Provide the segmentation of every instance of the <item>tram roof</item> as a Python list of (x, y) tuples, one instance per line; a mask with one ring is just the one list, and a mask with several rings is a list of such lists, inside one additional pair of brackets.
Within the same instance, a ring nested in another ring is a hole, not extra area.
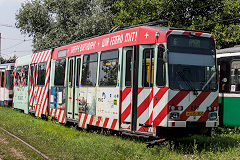
[(224, 49), (217, 50), (217, 58), (225, 57), (240, 56), (240, 45), (239, 45), (232, 47), (228, 48), (224, 48)]
[[(145, 44), (149, 44), (162, 43), (166, 42), (167, 36), (169, 34), (174, 32), (174, 34), (182, 34), (186, 33), (195, 32), (196, 35), (200, 35), (204, 32), (202, 31), (193, 31), (181, 29), (165, 27), (147, 26), (138, 26), (140, 27), (135, 27), (126, 29), (100, 36), (83, 40), (59, 47), (55, 48), (53, 54), (52, 58), (54, 59), (58, 59), (58, 52), (64, 50), (66, 50), (66, 56), (65, 56), (60, 57), (63, 58), (92, 53), (119, 48), (130, 46)], [(204, 33), (208, 37), (212, 37), (212, 35), (208, 33)], [(159, 34), (159, 38), (157, 38), (156, 34)]]
[(14, 65), (16, 63), (3, 63), (5, 64), (0, 64), (0, 68), (2, 66), (4, 66)]

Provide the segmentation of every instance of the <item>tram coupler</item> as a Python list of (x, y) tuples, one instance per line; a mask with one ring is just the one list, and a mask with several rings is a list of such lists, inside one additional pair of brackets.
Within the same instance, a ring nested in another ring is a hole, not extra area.
[(151, 141), (146, 143), (146, 147), (148, 148), (152, 148), (156, 145), (158, 145), (163, 142), (167, 140), (165, 139), (159, 139), (157, 140)]

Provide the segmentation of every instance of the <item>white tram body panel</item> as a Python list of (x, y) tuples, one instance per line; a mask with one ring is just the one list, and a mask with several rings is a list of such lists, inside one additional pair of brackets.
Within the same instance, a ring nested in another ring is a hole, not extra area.
[(0, 78), (1, 82), (0, 85), (0, 105), (3, 106), (12, 106), (13, 94), (13, 77), (14, 63), (7, 63), (5, 64), (0, 64)]

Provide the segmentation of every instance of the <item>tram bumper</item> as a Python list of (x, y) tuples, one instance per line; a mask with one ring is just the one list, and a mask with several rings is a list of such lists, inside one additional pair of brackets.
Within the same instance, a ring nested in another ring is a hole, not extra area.
[(182, 127), (186, 128), (184, 127), (188, 128), (197, 127), (201, 128), (208, 127), (217, 127), (218, 125), (218, 121), (202, 121), (204, 122), (200, 121), (201, 122), (197, 121), (168, 121), (168, 127)]
[(12, 106), (12, 100), (4, 100), (4, 106)]
[(156, 136), (159, 137), (185, 137), (189, 135), (190, 134), (196, 134), (207, 135), (211, 135), (211, 129), (218, 126), (218, 121), (168, 121), (168, 125), (167, 127), (159, 126), (156, 127)]

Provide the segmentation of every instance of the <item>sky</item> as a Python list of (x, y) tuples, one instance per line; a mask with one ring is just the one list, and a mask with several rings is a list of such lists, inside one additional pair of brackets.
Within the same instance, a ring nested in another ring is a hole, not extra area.
[[(18, 57), (24, 56), (25, 55), (32, 54), (32, 48), (33, 50), (32, 43), (32, 38), (22, 34), (21, 33), (19, 29), (15, 28), (15, 22), (16, 24), (15, 16), (17, 12), (21, 6), (21, 3), (23, 3), (27, 0), (0, 0), (0, 31), (2, 39), (1, 40), (1, 54), (4, 58), (8, 58), (11, 56), (15, 55)], [(11, 26), (13, 27), (7, 27), (4, 25)]]

